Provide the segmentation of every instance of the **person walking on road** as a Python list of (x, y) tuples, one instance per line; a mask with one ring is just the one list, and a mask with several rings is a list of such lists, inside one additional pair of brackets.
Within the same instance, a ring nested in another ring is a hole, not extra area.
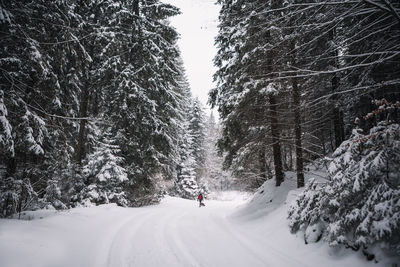
[(202, 203), (203, 199), (204, 199), (202, 193), (200, 192), (198, 196), (199, 206), (199, 207), (204, 206), (204, 203)]

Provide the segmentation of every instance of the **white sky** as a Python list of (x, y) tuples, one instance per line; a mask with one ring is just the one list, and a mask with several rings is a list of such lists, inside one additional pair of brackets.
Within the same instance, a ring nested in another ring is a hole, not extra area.
[[(171, 18), (171, 22), (180, 34), (181, 38), (178, 42), (182, 55), (186, 72), (191, 88), (193, 96), (198, 97), (205, 108), (208, 98), (208, 93), (214, 86), (212, 77), (216, 70), (212, 63), (217, 50), (214, 46), (214, 39), (217, 34), (218, 17), (220, 6), (215, 4), (216, 0), (163, 0), (163, 2), (169, 3), (180, 8), (183, 14)], [(209, 107), (207, 107), (207, 113), (209, 113)]]

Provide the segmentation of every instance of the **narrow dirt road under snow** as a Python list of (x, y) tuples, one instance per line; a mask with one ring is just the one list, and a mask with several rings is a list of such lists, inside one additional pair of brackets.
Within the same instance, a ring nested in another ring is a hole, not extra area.
[(206, 267), (243, 266), (367, 266), (367, 262), (353, 255), (332, 256), (327, 248), (323, 249), (317, 243), (306, 247), (301, 239), (289, 233), (286, 220), (286, 212), (284, 208), (272, 212), (268, 216), (249, 221), (229, 216), (240, 203), (236, 201), (206, 201), (206, 207), (199, 208), (196, 202), (167, 196), (160, 205), (140, 208), (122, 208), (110, 205), (88, 208), (79, 208), (64, 212), (59, 212), (43, 218), (30, 221), (12, 220), (0, 220), (0, 266), (5, 267), (43, 266), (62, 267), (81, 267), (174, 266), (202, 266)]

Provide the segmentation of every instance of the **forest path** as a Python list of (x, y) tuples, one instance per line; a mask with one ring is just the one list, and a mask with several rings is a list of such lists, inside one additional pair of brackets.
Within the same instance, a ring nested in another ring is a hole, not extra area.
[(99, 253), (107, 256), (102, 263), (96, 261), (94, 266), (115, 267), (146, 266), (230, 266), (305, 266), (279, 249), (272, 247), (273, 240), (270, 240), (271, 244), (265, 244), (266, 240), (258, 238), (254, 234), (247, 232), (236, 224), (227, 219), (226, 215), (232, 212), (238, 203), (230, 201), (206, 201), (206, 207), (199, 208), (196, 202), (176, 198), (168, 197), (159, 206), (131, 209), (137, 216), (132, 216), (130, 220), (122, 224), (109, 244), (108, 253)]
[[(136, 208), (122, 208), (112, 204), (86, 208), (76, 208), (62, 212), (43, 210), (25, 213), (22, 217), (33, 220), (0, 219), (0, 267), (152, 267), (156, 266), (175, 267), (247, 267), (270, 266), (277, 267), (294, 266), (298, 267), (307, 266), (379, 266), (373, 262), (367, 262), (358, 255), (348, 252), (340, 252), (340, 257), (320, 243), (305, 246), (302, 238), (290, 233), (287, 224), (287, 202), (276, 205), (276, 209), (271, 209), (254, 217), (248, 206), (237, 212), (236, 208), (243, 203), (243, 197), (235, 193), (228, 198), (223, 195), (217, 196), (226, 201), (206, 200), (206, 207), (199, 208), (196, 201), (171, 197), (167, 197), (158, 205)], [(258, 205), (266, 206), (265, 201)]]
[(105, 205), (87, 208), (77, 208), (61, 212), (51, 211), (40, 211), (28, 212), (22, 217), (34, 219), (30, 220), (0, 219), (0, 267), (123, 267), (182, 266), (210, 267), (239, 266), (306, 266), (293, 259), (281, 249), (274, 246), (274, 239), (260, 238), (259, 230), (246, 223), (242, 223), (250, 227), (245, 227), (237, 220), (227, 218), (243, 200), (238, 196), (235, 201), (226, 201), (206, 200), (206, 207), (199, 208), (196, 201), (170, 197), (166, 197), (159, 205), (137, 208), (121, 208), (114, 205)]

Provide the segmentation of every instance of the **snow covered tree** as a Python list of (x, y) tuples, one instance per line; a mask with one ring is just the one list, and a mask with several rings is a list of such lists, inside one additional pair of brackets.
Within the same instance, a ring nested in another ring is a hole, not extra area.
[(202, 180), (207, 186), (211, 191), (226, 190), (233, 188), (233, 180), (229, 171), (223, 170), (223, 159), (222, 155), (219, 155), (217, 148), (217, 143), (220, 136), (220, 127), (215, 120), (213, 113), (212, 112), (206, 123), (205, 154), (205, 164), (204, 168), (205, 170), (204, 176)]
[(0, 149), (1, 155), (6, 156), (6, 155), (13, 156), (14, 152), (14, 143), (13, 139), (11, 135), (12, 131), (12, 128), (7, 118), (8, 114), (7, 108), (4, 103), (4, 91), (0, 89), (0, 124), (1, 122), (0, 129)]
[[(318, 228), (321, 235), (332, 245), (342, 244), (348, 247), (366, 250), (372, 246), (378, 245), (382, 248), (390, 250), (400, 255), (400, 242), (398, 238), (400, 231), (400, 212), (398, 208), (400, 202), (399, 175), (398, 169), (400, 165), (400, 125), (396, 122), (388, 120), (380, 122), (366, 134), (359, 128), (354, 129), (350, 138), (342, 143), (335, 151), (329, 166), (329, 171), (331, 179), (327, 184), (321, 185), (311, 182), (289, 210), (290, 226), (293, 232), (303, 230), (307, 232), (307, 228)], [(373, 114), (379, 113), (383, 109), (390, 110), (394, 118), (398, 118), (399, 102), (385, 106), (381, 105)]]
[[(370, 100), (383, 97), (391, 101), (399, 100), (398, 81), (394, 78), (398, 72), (399, 55), (393, 52), (398, 48), (398, 3), (394, 1), (339, 1), (335, 2), (317, 1), (308, 2), (300, 1), (239, 1), (221, 0), (220, 29), (217, 39), (218, 51), (215, 62), (218, 69), (215, 75), (217, 87), (210, 92), (210, 103), (218, 107), (222, 118), (223, 134), (218, 146), (226, 152), (225, 165), (237, 170), (242, 169), (259, 177), (268, 172), (270, 159), (274, 161), (275, 172), (279, 178), (283, 169), (292, 169), (292, 155), (296, 155), (296, 165), (299, 188), (303, 185), (303, 160), (312, 160), (332, 152), (351, 132), (354, 112), (359, 116), (371, 108)], [(258, 175), (255, 164), (246, 164), (246, 162), (259, 162)], [(367, 122), (366, 128), (373, 126)]]
[(191, 137), (191, 142), (190, 147), (191, 153), (195, 162), (196, 177), (199, 178), (201, 177), (203, 172), (205, 159), (205, 149), (204, 145), (205, 139), (205, 117), (202, 105), (198, 98), (195, 98), (191, 100), (188, 119), (189, 121), (188, 130)]
[(80, 194), (78, 201), (86, 205), (87, 202), (97, 204), (116, 203), (122, 206), (126, 206), (128, 203), (126, 196), (123, 190), (124, 184), (128, 179), (127, 171), (123, 167), (124, 163), (124, 159), (120, 156), (121, 152), (119, 147), (113, 138), (109, 128), (106, 128), (98, 141), (97, 145), (94, 150), (87, 158), (83, 167), (83, 175), (86, 186)]
[(277, 187), (284, 180), (281, 147), (281, 127), (279, 114), (282, 107), (281, 101), (282, 87), (279, 82), (271, 82), (266, 79), (270, 74), (273, 78), (276, 74), (275, 63), (279, 57), (279, 48), (274, 46), (282, 36), (281, 31), (274, 25), (265, 25), (268, 21), (275, 22), (276, 13), (260, 11), (276, 8), (280, 4), (276, 1), (228, 1), (219, 1), (222, 6), (220, 16), (220, 30), (217, 40), (219, 50), (214, 62), (218, 68), (214, 78), (217, 82), (217, 87), (210, 92), (210, 101), (213, 106), (218, 106), (222, 121), (223, 131), (219, 146), (221, 150), (228, 152), (225, 158), (225, 167), (233, 166), (234, 170), (248, 169), (247, 165), (257, 163), (257, 170), (254, 175), (262, 180), (267, 179), (267, 153), (272, 157)]
[[(185, 198), (191, 199), (195, 198), (199, 191), (199, 188), (196, 170), (199, 166), (196, 160), (196, 152), (202, 151), (203, 147), (198, 144), (194, 144), (194, 139), (202, 137), (201, 133), (202, 119), (194, 116), (201, 114), (201, 110), (198, 110), (195, 114), (193, 110), (194, 101), (190, 90), (190, 86), (186, 76), (182, 61), (178, 62), (180, 76), (178, 76), (176, 90), (181, 97), (179, 108), (179, 116), (176, 118), (178, 123), (178, 135), (177, 152), (175, 160), (176, 167), (173, 192), (172, 193)], [(200, 109), (201, 107), (197, 106)]]
[[(118, 160), (115, 164), (123, 169), (129, 179), (121, 186), (130, 205), (140, 193), (151, 195), (154, 188), (152, 177), (162, 173), (165, 177), (172, 176), (171, 172), (175, 167), (173, 157), (177, 149), (181, 94), (176, 89), (176, 79), (180, 74), (178, 67), (179, 52), (176, 46), (177, 32), (169, 25), (168, 18), (179, 13), (178, 8), (153, 0), (127, 1), (115, 0), (97, 1), (63, 0), (50, 2), (29, 0), (0, 2), (0, 160), (2, 189), (9, 197), (22, 194), (17, 185), (28, 178), (34, 191), (38, 193), (37, 205), (44, 207), (50, 204), (58, 208), (73, 207), (90, 184), (88, 176), (93, 177), (100, 174), (88, 174), (86, 167), (90, 165), (92, 170), (112, 165), (110, 159)], [(96, 131), (97, 124), (107, 124), (111, 122), (111, 130), (115, 136), (112, 141)], [(114, 154), (113, 145), (122, 149), (117, 158)], [(18, 201), (10, 201), (14, 206), (6, 211), (15, 210)], [(95, 164), (93, 157), (104, 158)], [(98, 182), (97, 189), (101, 190), (102, 183)], [(102, 143), (109, 144), (101, 147), (97, 144)], [(108, 202), (104, 199), (96, 203)], [(120, 173), (119, 179), (125, 176)]]
[[(174, 118), (178, 116), (177, 111), (180, 99), (174, 89), (176, 87), (175, 80), (179, 73), (176, 61), (180, 54), (175, 45), (178, 33), (165, 20), (170, 16), (178, 14), (178, 10), (170, 5), (163, 4), (158, 1), (139, 1), (116, 6), (110, 4), (110, 8), (118, 8), (118, 12), (111, 12), (114, 19), (108, 21), (113, 24), (117, 23), (121, 30), (117, 34), (121, 37), (117, 39), (112, 38), (112, 33), (103, 33), (104, 41), (111, 40), (101, 53), (113, 56), (105, 60), (99, 70), (98, 76), (106, 90), (106, 112), (111, 113), (110, 118), (113, 123), (112, 130), (116, 135), (116, 142), (120, 146), (122, 155), (125, 159), (126, 168), (133, 195), (135, 190), (142, 191), (143, 187), (149, 190), (155, 189), (151, 178), (160, 172), (171, 175), (167, 172), (171, 169), (169, 155), (175, 153), (176, 127)], [(129, 27), (124, 26), (125, 22), (129, 23)], [(124, 24), (118, 24), (120, 20)], [(102, 79), (105, 75), (106, 79)]]
[[(74, 112), (73, 103), (69, 103), (68, 108), (64, 110), (60, 108), (63, 95), (73, 96), (72, 90), (61, 90), (58, 68), (63, 65), (58, 61), (64, 55), (65, 49), (57, 49), (59, 53), (54, 55), (59, 38), (65, 40), (66, 34), (71, 28), (63, 31), (55, 30), (56, 25), (66, 25), (66, 20), (72, 23), (71, 17), (58, 16), (63, 9), (65, 14), (73, 14), (67, 11), (69, 7), (64, 0), (50, 3), (43, 1), (8, 1), (0, 4), (1, 16), (0, 25), (2, 33), (0, 55), (0, 91), (6, 92), (2, 98), (2, 102), (8, 113), (7, 118), (12, 139), (8, 143), (10, 153), (2, 154), (1, 163), (6, 165), (7, 172), (3, 175), (1, 179), (12, 180), (40, 193), (46, 185), (46, 181), (52, 174), (48, 166), (61, 161), (61, 157), (55, 160), (53, 152), (62, 150), (61, 139), (67, 140), (69, 134), (75, 130), (71, 127), (59, 129), (67, 124), (59, 125), (57, 119), (70, 111)], [(13, 193), (15, 195), (21, 195), (25, 190), (20, 190)], [(42, 192), (38, 197), (43, 197)], [(30, 201), (32, 205), (36, 201)]]
[[(196, 174), (195, 170), (196, 162), (191, 154), (191, 150), (189, 149), (182, 158), (180, 165), (178, 166), (178, 170), (177, 177), (175, 183), (175, 190), (178, 195), (184, 198), (192, 199), (196, 197), (199, 192), (199, 186), (196, 179)], [(190, 145), (190, 142), (187, 143)]]

